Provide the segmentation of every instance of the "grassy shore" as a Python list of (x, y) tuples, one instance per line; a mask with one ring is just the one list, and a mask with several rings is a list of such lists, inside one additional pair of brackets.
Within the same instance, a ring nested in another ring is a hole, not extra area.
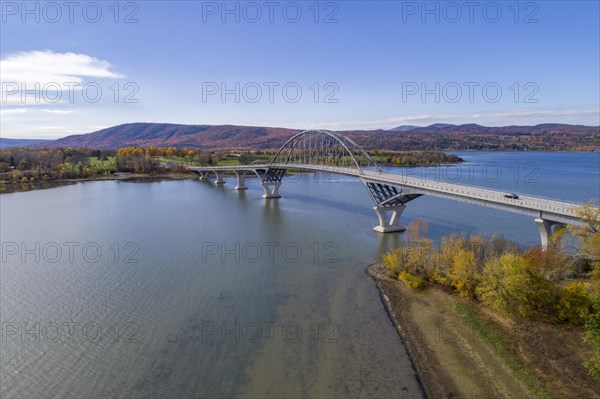
[(582, 341), (582, 329), (526, 320), (518, 321), (501, 317), (482, 306), (463, 299), (438, 287), (416, 290), (406, 287), (402, 282), (386, 277), (387, 266), (380, 262), (368, 267), (367, 272), (375, 281), (388, 314), (395, 325), (409, 352), (429, 397), (436, 398), (486, 398), (490, 397), (533, 398), (600, 398), (600, 383), (591, 379), (581, 361), (591, 355), (591, 349)]

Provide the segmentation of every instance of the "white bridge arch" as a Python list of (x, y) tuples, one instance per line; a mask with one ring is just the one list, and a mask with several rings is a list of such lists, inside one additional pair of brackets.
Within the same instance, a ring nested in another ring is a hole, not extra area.
[(507, 197), (505, 192), (402, 175), (382, 172), (377, 164), (368, 153), (347, 136), (325, 130), (308, 130), (294, 135), (277, 151), (270, 163), (259, 165), (188, 167), (190, 171), (199, 174), (201, 180), (207, 180), (211, 174), (215, 175), (217, 184), (225, 183), (225, 173), (235, 174), (237, 181), (236, 189), (246, 189), (245, 180), (249, 175), (257, 174), (264, 190), (264, 199), (280, 198), (279, 190), (287, 169), (335, 173), (359, 178), (368, 190), (373, 200), (379, 223), (373, 230), (384, 233), (404, 230), (398, 220), (409, 202), (423, 195), (429, 195), (527, 215), (533, 217), (540, 233), (542, 247), (547, 246), (554, 227), (559, 228), (567, 224), (581, 224), (577, 214), (577, 208), (582, 205), (558, 200), (550, 200), (521, 194), (518, 198)]
[(378, 165), (365, 150), (348, 137), (340, 134), (325, 130), (308, 130), (297, 134), (290, 138), (276, 153), (271, 161), (270, 165), (307, 164), (328, 166), (349, 167), (355, 167), (362, 173), (363, 168), (381, 171)]

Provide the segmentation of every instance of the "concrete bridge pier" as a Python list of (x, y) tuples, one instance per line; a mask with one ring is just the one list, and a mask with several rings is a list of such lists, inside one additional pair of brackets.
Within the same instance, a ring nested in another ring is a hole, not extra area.
[(261, 178), (261, 186), (263, 187), (264, 193), (263, 198), (280, 198), (279, 189), (282, 183), (283, 178), (288, 168), (268, 167), (266, 170), (264, 169), (257, 170), (255, 173)]
[(237, 184), (235, 188), (237, 190), (246, 190), (247, 188), (245, 184), (245, 172), (241, 171), (234, 171), (236, 175), (237, 180)]
[(562, 223), (552, 221), (540, 218), (537, 218), (534, 220), (538, 228), (540, 234), (542, 250), (546, 250), (551, 243), (550, 240), (553, 234), (557, 231), (566, 227), (566, 225)]
[(280, 195), (279, 194), (279, 189), (282, 183), (281, 181), (277, 182), (271, 183), (264, 181), (260, 184), (263, 188), (264, 192), (263, 198), (271, 199), (272, 198), (279, 198), (282, 196)]
[[(396, 205), (392, 206), (377, 206), (373, 207), (373, 208), (377, 214), (379, 221), (379, 225), (373, 228), (373, 230), (382, 233), (386, 233), (403, 231), (406, 229), (399, 224), (401, 214), (402, 214), (406, 207), (406, 205)], [(393, 212), (392, 213), (391, 217), (387, 217), (389, 212)]]
[(215, 171), (216, 179), (215, 183), (218, 184), (224, 184), (225, 182), (224, 178), (225, 172), (221, 171)]
[(209, 179), (209, 172), (198, 172), (199, 174), (199, 180), (202, 181), (208, 181)]

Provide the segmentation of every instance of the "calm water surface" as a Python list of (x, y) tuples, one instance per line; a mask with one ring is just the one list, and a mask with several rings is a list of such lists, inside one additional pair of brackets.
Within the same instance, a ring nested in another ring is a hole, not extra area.
[[(357, 179), (318, 175), (287, 177), (281, 189), (283, 199), (265, 201), (257, 183), (250, 180), (247, 192), (237, 192), (231, 180), (223, 187), (197, 181), (173, 181), (156, 183), (96, 182), (0, 196), (2, 259), (0, 270), (0, 316), (3, 328), (0, 355), (0, 397), (12, 397), (154, 397), (177, 398), (200, 397), (422, 397), (422, 391), (407, 353), (385, 313), (373, 282), (363, 273), (367, 264), (377, 259), (380, 253), (401, 241), (402, 234), (380, 235), (370, 230), (377, 221), (369, 195)], [(579, 202), (600, 197), (600, 153), (460, 153), (469, 163), (446, 168), (393, 170), (402, 173)], [(432, 238), (455, 232), (498, 234), (525, 244), (539, 240), (534, 223), (528, 217), (424, 196), (410, 203), (402, 219), (404, 225), (415, 219), (427, 219)]]

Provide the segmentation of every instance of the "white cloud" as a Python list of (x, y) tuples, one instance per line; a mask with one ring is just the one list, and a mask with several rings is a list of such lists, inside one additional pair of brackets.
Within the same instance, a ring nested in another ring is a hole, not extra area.
[[(62, 98), (46, 92), (63, 92), (81, 89), (85, 79), (95, 78), (100, 79), (115, 79), (124, 78), (125, 76), (111, 70), (112, 66), (109, 62), (85, 54), (73, 53), (58, 53), (51, 51), (33, 51), (29, 52), (20, 52), (0, 59), (0, 74), (2, 87), (1, 92), (2, 104), (9, 105), (45, 105), (60, 104), (62, 100), (57, 101), (52, 99)], [(22, 89), (37, 92), (39, 100), (32, 94), (22, 96)]]
[(50, 51), (33, 51), (16, 53), (0, 60), (0, 72), (3, 82), (10, 82), (25, 83), (29, 85), (53, 83), (61, 84), (67, 82), (82, 82), (82, 77), (103, 78), (123, 78), (124, 76), (109, 69), (113, 66), (108, 62), (85, 54), (71, 53), (57, 53)]

